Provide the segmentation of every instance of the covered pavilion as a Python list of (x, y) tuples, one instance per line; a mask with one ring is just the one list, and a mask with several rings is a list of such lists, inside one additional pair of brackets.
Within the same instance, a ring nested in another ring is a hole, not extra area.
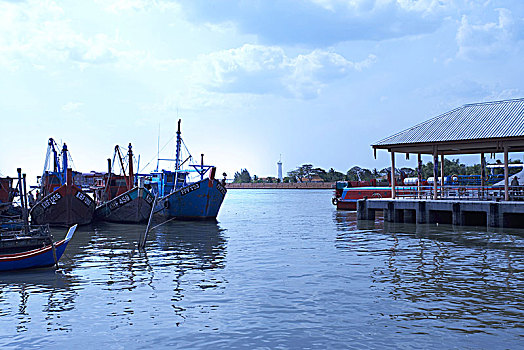
[[(395, 180), (395, 153), (404, 153), (409, 160), (409, 154), (418, 154), (418, 160), (419, 178), (418, 185), (420, 189), (421, 163), (421, 154), (433, 155), (434, 165), (433, 199), (438, 199), (438, 160), (439, 154), (443, 165), (445, 155), (480, 154), (481, 166), (481, 187), (485, 188), (485, 154), (504, 153), (504, 200), (509, 201), (509, 172), (508, 165), (510, 152), (524, 152), (524, 98), (507, 100), (468, 104), (445, 113), (381, 140), (372, 145), (376, 157), (376, 151), (380, 149), (388, 150), (391, 155), (391, 175), (392, 198), (395, 198), (396, 185)], [(444, 179), (443, 166), (441, 166), (441, 186), (444, 187)]]

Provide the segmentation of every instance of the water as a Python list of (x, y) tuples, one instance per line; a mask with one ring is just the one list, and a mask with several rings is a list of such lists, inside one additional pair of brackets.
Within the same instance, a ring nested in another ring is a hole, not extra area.
[[(514, 230), (487, 231), (483, 228), (454, 228), (450, 226), (387, 224), (378, 217), (376, 222), (357, 222), (355, 213), (336, 212), (330, 202), (331, 190), (229, 190), (217, 223), (172, 222), (151, 231), (146, 254), (134, 251), (134, 245), (144, 226), (99, 224), (79, 229), (69, 247), (57, 273), (53, 269), (0, 275), (0, 348), (100, 348), (121, 349), (144, 348), (263, 348), (274, 349), (297, 348), (311, 349), (326, 348), (398, 348), (413, 349), (428, 348), (515, 349), (524, 347), (524, 231)], [(55, 236), (66, 234), (57, 229)]]

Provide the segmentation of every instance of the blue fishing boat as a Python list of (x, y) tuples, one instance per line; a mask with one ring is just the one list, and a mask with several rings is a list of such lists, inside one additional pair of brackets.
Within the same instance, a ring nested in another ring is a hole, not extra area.
[[(227, 191), (223, 183), (222, 183), (215, 178), (216, 172), (216, 167), (209, 165), (204, 165), (203, 156), (202, 154), (200, 164), (189, 164), (189, 168), (182, 167), (193, 159), (186, 148), (188, 154), (185, 160), (182, 162), (182, 147), (183, 141), (181, 137), (181, 120), (179, 120), (178, 125), (176, 145), (176, 159), (158, 159), (161, 160), (170, 160), (175, 162), (175, 168), (173, 171), (167, 170), (158, 171), (158, 164), (156, 171), (151, 173), (150, 178), (146, 185), (158, 199), (153, 211), (157, 215), (161, 215), (167, 218), (173, 218), (187, 220), (208, 219), (215, 220), (217, 216)], [(204, 177), (208, 174), (207, 178)]]
[[(76, 231), (77, 225), (73, 225), (69, 230), (65, 238), (59, 242), (53, 243), (52, 241), (47, 244), (44, 240), (44, 245), (41, 247), (14, 253), (0, 254), (0, 271), (8, 271), (32, 268), (49, 267), (57, 264), (65, 251), (66, 247)], [(27, 242), (26, 238), (29, 239), (35, 239), (35, 237), (14, 237), (14, 244), (20, 246), (19, 242)], [(9, 240), (4, 238), (3, 242), (4, 244)], [(13, 247), (6, 247), (6, 249), (13, 249)], [(3, 248), (2, 251), (6, 251)]]

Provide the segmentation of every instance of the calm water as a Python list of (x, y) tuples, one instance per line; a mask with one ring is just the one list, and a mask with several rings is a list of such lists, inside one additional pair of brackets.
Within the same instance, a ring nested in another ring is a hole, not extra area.
[[(398, 348), (411, 349), (430, 348), (515, 349), (524, 347), (524, 231), (486, 231), (481, 228), (454, 228), (450, 226), (384, 224), (379, 217), (375, 223), (357, 222), (355, 213), (337, 213), (330, 203), (331, 191), (269, 190), (229, 190), (217, 223), (169, 223), (152, 230), (146, 254), (134, 251), (135, 241), (145, 226), (99, 224), (79, 229), (69, 247), (58, 271), (50, 270), (0, 275), (0, 348), (113, 348), (120, 349), (143, 348), (312, 348)], [(55, 236), (62, 236), (66, 232), (56, 231)]]

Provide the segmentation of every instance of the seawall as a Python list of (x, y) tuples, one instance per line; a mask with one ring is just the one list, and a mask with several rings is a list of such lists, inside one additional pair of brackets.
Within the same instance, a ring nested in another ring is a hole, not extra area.
[(333, 189), (335, 182), (305, 182), (303, 183), (226, 183), (226, 188), (229, 189)]

